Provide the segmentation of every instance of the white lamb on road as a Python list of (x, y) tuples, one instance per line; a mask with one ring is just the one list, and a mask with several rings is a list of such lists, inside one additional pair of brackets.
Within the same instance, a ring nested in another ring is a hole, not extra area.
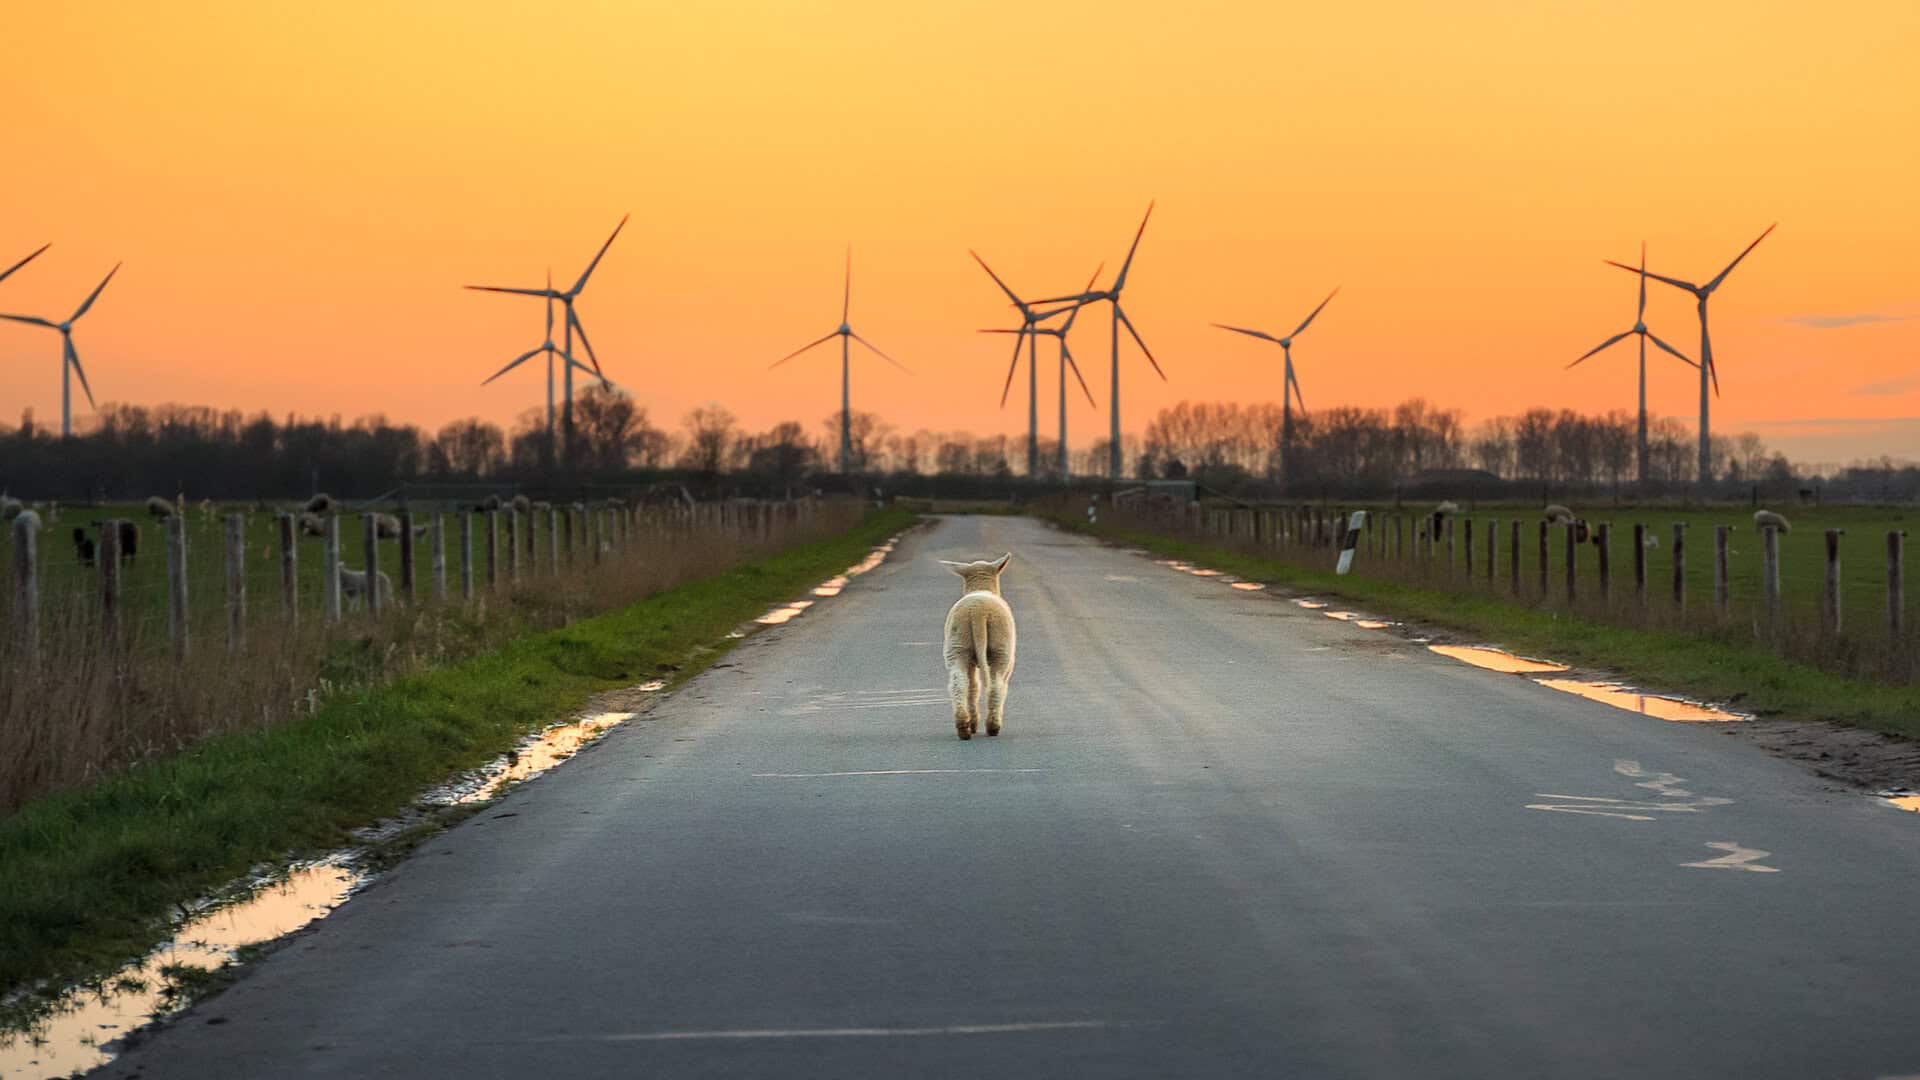
[[(1002, 728), (1005, 704), (1015, 660), (1016, 630), (1012, 611), (1000, 594), (1000, 575), (1012, 557), (1007, 553), (997, 560), (962, 563), (940, 560), (942, 564), (963, 578), (965, 593), (950, 609), (945, 622), (944, 652), (957, 737), (968, 741), (978, 730), (981, 711), (986, 713), (986, 734), (996, 737)], [(985, 691), (985, 704), (978, 702), (983, 682)]]

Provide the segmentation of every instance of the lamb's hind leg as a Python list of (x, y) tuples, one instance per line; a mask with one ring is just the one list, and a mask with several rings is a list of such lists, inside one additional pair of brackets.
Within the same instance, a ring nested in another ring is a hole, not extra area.
[(999, 735), (1002, 725), (1005, 703), (1010, 687), (1010, 672), (1000, 672), (990, 671), (985, 673), (987, 684), (987, 698), (985, 707), (986, 719), (986, 734), (991, 737)]
[(952, 703), (956, 733), (961, 740), (971, 739), (974, 724), (975, 680), (971, 665), (964, 661), (949, 661), (949, 690)]

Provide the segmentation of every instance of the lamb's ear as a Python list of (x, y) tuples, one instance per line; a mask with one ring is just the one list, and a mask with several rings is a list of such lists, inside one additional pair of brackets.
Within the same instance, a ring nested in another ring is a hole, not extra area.
[(937, 561), (943, 566), (958, 575), (965, 576), (967, 564), (950, 561), (942, 559)]
[(1011, 552), (1005, 554), (992, 564), (996, 573), (1004, 571), (1011, 558)]

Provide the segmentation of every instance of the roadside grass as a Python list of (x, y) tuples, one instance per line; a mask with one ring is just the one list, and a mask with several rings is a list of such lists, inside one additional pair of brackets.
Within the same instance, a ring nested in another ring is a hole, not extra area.
[(91, 785), (40, 798), (0, 823), (0, 995), (103, 976), (162, 941), (184, 906), (241, 877), (253, 866), (339, 847), (353, 830), (405, 809), (424, 789), (503, 754), (523, 736), (580, 707), (594, 693), (656, 677), (684, 680), (726, 652), (728, 631), (860, 559), (875, 543), (909, 525), (914, 515), (897, 510), (871, 514), (853, 529), (662, 591), (625, 608), (510, 641), (493, 652), (328, 700), (313, 715), (265, 729), (212, 736), (179, 753), (146, 762)]
[(1562, 610), (1519, 606), (1500, 596), (1457, 593), (1356, 575), (1341, 577), (1332, 570), (1156, 533), (1055, 516), (1049, 519), (1062, 529), (1120, 542), (1248, 578), (1348, 600), (1378, 615), (1412, 620), (1457, 630), (1514, 651), (1579, 666), (1611, 670), (1641, 685), (1664, 688), (1759, 715), (1829, 721), (1920, 738), (1920, 685), (1896, 686), (1840, 676), (1768, 652), (1764, 647), (1719, 640), (1693, 630), (1613, 625)]

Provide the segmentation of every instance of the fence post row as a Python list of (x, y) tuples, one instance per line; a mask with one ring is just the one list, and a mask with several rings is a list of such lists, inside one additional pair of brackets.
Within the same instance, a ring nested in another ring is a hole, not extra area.
[(37, 535), (40, 522), (37, 514), (22, 513), (13, 522), (13, 563), (15, 587), (14, 617), (16, 640), (20, 641), (24, 657), (28, 664), (37, 664), (39, 657), (39, 605)]
[(227, 647), (229, 654), (237, 654), (244, 650), (245, 642), (246, 595), (244, 563), (246, 518), (244, 514), (235, 513), (228, 515), (226, 522), (226, 599), (228, 619)]
[(173, 659), (182, 663), (190, 653), (190, 639), (188, 608), (187, 541), (184, 516), (176, 512), (165, 520), (165, 552), (168, 594), (170, 642)]
[(326, 518), (323, 539), (323, 566), (322, 571), (324, 612), (328, 622), (338, 622), (342, 616), (340, 567), (340, 530), (338, 517), (330, 515)]

